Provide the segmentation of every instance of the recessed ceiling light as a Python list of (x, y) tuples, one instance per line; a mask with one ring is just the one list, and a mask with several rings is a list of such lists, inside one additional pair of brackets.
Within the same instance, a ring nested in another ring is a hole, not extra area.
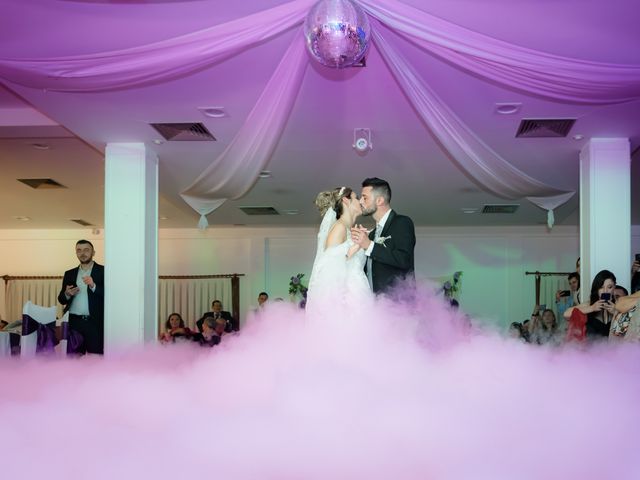
[(460, 210), (465, 214), (473, 214), (478, 212), (479, 210), (479, 208), (471, 207), (464, 207)]
[(41, 150), (48, 150), (51, 148), (49, 144), (43, 143), (32, 143), (31, 146), (36, 149)]
[(154, 139), (153, 142), (156, 145), (160, 145), (164, 142), (162, 140), (158, 139)]
[(224, 107), (221, 106), (217, 107), (202, 107), (198, 108), (204, 116), (211, 118), (221, 118), (227, 116), (227, 114)]
[(297, 215), (299, 214), (299, 210), (295, 209), (290, 209), (292, 210), (284, 210), (280, 211), (284, 214), (289, 215)]
[(259, 173), (259, 178), (270, 178), (272, 175), (271, 171), (267, 170), (264, 170)]
[(584, 135), (581, 134), (577, 134), (573, 136), (573, 139), (577, 141), (580, 140), (584, 139)]
[(168, 217), (164, 216), (160, 216), (159, 219), (162, 220), (168, 220)]
[(503, 115), (509, 115), (517, 113), (521, 109), (522, 103), (495, 103), (495, 113)]
[(31, 220), (30, 217), (24, 216), (13, 216), (12, 218), (16, 220), (26, 222)]

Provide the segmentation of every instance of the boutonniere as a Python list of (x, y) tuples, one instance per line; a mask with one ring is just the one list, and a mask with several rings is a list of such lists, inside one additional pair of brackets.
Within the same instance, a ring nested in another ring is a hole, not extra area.
[(386, 241), (392, 238), (390, 237), (392, 236), (380, 236), (379, 238), (374, 240), (375, 243), (384, 246), (386, 249)]

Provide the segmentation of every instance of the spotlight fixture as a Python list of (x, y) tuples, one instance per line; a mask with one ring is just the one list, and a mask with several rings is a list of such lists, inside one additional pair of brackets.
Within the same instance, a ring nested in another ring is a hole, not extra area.
[(31, 219), (31, 218), (26, 216), (13, 216), (13, 219), (24, 222), (32, 220)]
[(575, 134), (573, 137), (574, 140), (578, 141), (584, 139), (584, 135), (580, 134)]
[(354, 128), (354, 138), (352, 147), (359, 153), (365, 153), (372, 149), (371, 132), (369, 128)]
[(259, 173), (259, 178), (263, 179), (270, 178), (272, 175), (271, 171), (267, 170), (264, 170)]

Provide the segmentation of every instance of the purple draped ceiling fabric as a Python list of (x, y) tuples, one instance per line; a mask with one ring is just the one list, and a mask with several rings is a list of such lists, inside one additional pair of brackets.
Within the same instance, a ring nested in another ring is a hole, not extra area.
[[(512, 165), (493, 150), (472, 132), (420, 77), (411, 65), (403, 58), (401, 54), (393, 49), (384, 38), (381, 28), (373, 28), (373, 39), (385, 62), (414, 108), (432, 133), (460, 167), (488, 190), (501, 197), (512, 199), (527, 196), (547, 197), (570, 193), (556, 189), (534, 179)], [(570, 198), (566, 198), (563, 203)]]
[(94, 54), (42, 59), (0, 59), (0, 77), (25, 86), (63, 92), (94, 92), (115, 90), (159, 83), (184, 76), (209, 66), (273, 37), (302, 22), (309, 9), (317, 0), (296, 0), (291, 2), (235, 20), (195, 32), (142, 46)]
[(205, 228), (208, 224), (205, 216), (220, 206), (225, 200), (238, 198), (247, 193), (255, 183), (260, 172), (267, 164), (285, 127), (299, 90), (308, 62), (305, 44), (302, 35), (296, 35), (242, 127), (221, 155), (200, 175), (196, 181), (181, 193), (182, 198), (201, 215), (199, 224), (199, 228)]
[(425, 49), (457, 66), (491, 81), (531, 94), (555, 100), (585, 104), (606, 104), (630, 101), (640, 97), (640, 65), (608, 64), (564, 57), (515, 45), (462, 27), (395, 0), (359, 0), (365, 11), (385, 25)]
[[(424, 49), (474, 74), (507, 87), (558, 101), (597, 104), (622, 102), (640, 98), (640, 66), (601, 63), (563, 57), (518, 46), (469, 30), (394, 0), (359, 0), (367, 13)], [(30, 87), (73, 92), (107, 91), (146, 85), (186, 75), (217, 62), (302, 23), (314, 0), (296, 0), (277, 7), (193, 33), (138, 47), (102, 53), (49, 59), (0, 59), (0, 78)], [(285, 126), (298, 92), (308, 59), (301, 34), (283, 58), (244, 125), (227, 148), (195, 182), (182, 192), (183, 197), (201, 216), (200, 226), (206, 225), (205, 215), (213, 211), (229, 198), (238, 198), (248, 192), (267, 163)], [(396, 53), (391, 53), (390, 47), (378, 32), (375, 41), (401, 86), (426, 124), (457, 163), (487, 189), (505, 198), (527, 197), (542, 208), (550, 210), (571, 195), (537, 181), (511, 165), (473, 134)]]

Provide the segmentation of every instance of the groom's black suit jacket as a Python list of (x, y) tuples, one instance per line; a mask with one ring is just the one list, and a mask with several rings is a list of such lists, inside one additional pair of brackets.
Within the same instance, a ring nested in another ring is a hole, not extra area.
[[(95, 292), (88, 288), (87, 290), (90, 316), (95, 319), (102, 320), (104, 313), (104, 266), (94, 262), (91, 273), (91, 276), (96, 286)], [(79, 267), (66, 271), (63, 278), (61, 290), (58, 296), (58, 301), (63, 304), (65, 313), (69, 310), (75, 297), (66, 298), (65, 291), (67, 285), (76, 285)]]
[[(414, 279), (414, 263), (415, 231), (414, 224), (409, 217), (397, 214), (392, 209), (379, 236), (388, 237), (383, 244), (375, 243), (371, 253), (373, 290), (376, 293), (381, 293), (393, 286), (394, 282), (405, 278)], [(375, 234), (374, 229), (368, 237), (373, 241)]]

